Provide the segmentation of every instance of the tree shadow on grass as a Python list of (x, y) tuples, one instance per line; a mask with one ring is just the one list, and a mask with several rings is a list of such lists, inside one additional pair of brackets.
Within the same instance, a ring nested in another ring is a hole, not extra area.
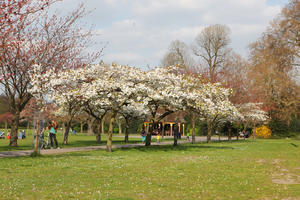
[(203, 145), (203, 146), (195, 144), (196, 145), (190, 144), (186, 144), (182, 145), (175, 146), (171, 145), (159, 145), (151, 146), (145, 147), (147, 146), (142, 146), (130, 148), (121, 148), (117, 150), (126, 151), (133, 149), (143, 152), (159, 152), (164, 151), (162, 152), (175, 151), (184, 151), (188, 150), (207, 149), (214, 149), (218, 150), (225, 149), (237, 149), (233, 147), (223, 146), (211, 146)]
[(27, 145), (19, 145), (16, 147), (11, 147), (8, 145), (6, 146), (0, 146), (0, 152), (3, 151), (8, 151), (23, 150), (30, 150), (32, 149), (30, 145), (30, 147)]
[[(73, 141), (66, 145), (64, 145), (62, 146), (67, 148), (70, 147), (80, 147), (97, 146), (105, 146), (107, 141), (103, 139), (101, 143), (97, 143), (96, 141), (90, 140), (83, 141), (77, 140), (79, 141)], [(113, 140), (112, 144), (114, 145), (121, 144), (136, 144), (141, 142), (139, 141), (130, 141), (127, 143), (124, 142), (124, 140)]]
[[(212, 143), (244, 143), (253, 142), (256, 140), (251, 140), (247, 139), (245, 140), (241, 139), (237, 140), (235, 139), (231, 139), (233, 140), (228, 141), (230, 140), (220, 140), (222, 141), (216, 140), (212, 140)], [(201, 143), (205, 143), (207, 142), (203, 142)]]

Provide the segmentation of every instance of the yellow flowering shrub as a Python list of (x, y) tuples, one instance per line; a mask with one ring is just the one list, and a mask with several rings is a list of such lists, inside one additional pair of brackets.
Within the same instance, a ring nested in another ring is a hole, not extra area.
[(266, 126), (263, 125), (263, 126), (256, 128), (256, 135), (257, 137), (266, 138), (270, 138), (271, 136), (272, 131)]

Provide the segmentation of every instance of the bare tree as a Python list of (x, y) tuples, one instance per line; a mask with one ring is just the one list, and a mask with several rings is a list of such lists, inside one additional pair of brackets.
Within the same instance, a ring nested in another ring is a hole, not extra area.
[(175, 40), (171, 42), (169, 48), (167, 52), (164, 56), (161, 62), (163, 66), (169, 66), (176, 65), (180, 67), (185, 72), (195, 71), (195, 63), (193, 57), (191, 56), (191, 52), (189, 47), (184, 42), (177, 40)]
[(229, 50), (228, 46), (230, 42), (229, 33), (230, 35), (230, 30), (227, 26), (223, 25), (216, 24), (205, 28), (201, 31), (201, 33), (197, 35), (196, 40), (195, 38), (196, 44), (192, 48), (195, 55), (200, 57), (201, 63), (205, 64), (202, 67), (206, 70), (208, 70), (209, 79), (211, 82), (215, 82), (217, 77), (218, 70), (222, 68), (226, 58), (226, 56), (230, 50)]

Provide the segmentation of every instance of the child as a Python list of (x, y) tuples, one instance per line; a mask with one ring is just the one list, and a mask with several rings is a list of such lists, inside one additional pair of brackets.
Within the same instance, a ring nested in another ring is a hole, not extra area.
[(160, 143), (160, 139), (161, 137), (159, 132), (157, 135), (157, 143)]
[(7, 135), (7, 139), (10, 139), (10, 132), (8, 132)]
[(0, 132), (0, 139), (5, 139), (5, 137), (4, 132)]

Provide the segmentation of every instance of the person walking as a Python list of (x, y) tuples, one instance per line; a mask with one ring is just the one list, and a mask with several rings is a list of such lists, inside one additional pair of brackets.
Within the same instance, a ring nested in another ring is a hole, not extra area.
[(56, 137), (57, 130), (58, 126), (56, 122), (53, 120), (50, 122), (49, 123), (48, 129), (50, 130), (50, 135), (51, 149), (53, 149), (53, 139), (55, 143), (57, 149), (60, 149), (58, 145), (58, 143)]
[(146, 134), (145, 127), (143, 124), (141, 132), (142, 142), (143, 144), (146, 140)]

